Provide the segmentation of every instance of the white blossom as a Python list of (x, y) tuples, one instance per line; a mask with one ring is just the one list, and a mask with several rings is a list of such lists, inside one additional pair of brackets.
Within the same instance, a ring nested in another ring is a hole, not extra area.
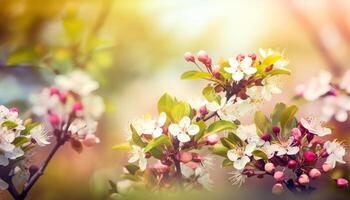
[(350, 111), (350, 97), (348, 96), (326, 96), (328, 97), (324, 97), (322, 107), (322, 116), (324, 120), (328, 121), (334, 116), (335, 119), (340, 122), (345, 122), (348, 118), (348, 111)]
[(56, 85), (60, 88), (69, 91), (71, 91), (79, 95), (84, 96), (90, 95), (91, 93), (99, 88), (99, 86), (98, 82), (94, 81), (88, 74), (80, 70), (76, 70), (64, 75), (60, 75), (56, 76), (55, 81)]
[(103, 100), (102, 97), (95, 95), (88, 95), (90, 96), (85, 96), (82, 98), (82, 102), (84, 109), (84, 114), (86, 118), (91, 118), (96, 120), (99, 119), (105, 110), (105, 105)]
[(250, 124), (252, 125), (246, 125), (248, 126), (241, 125), (237, 128), (236, 133), (236, 134), (241, 140), (245, 141), (245, 140), (250, 144), (254, 143), (258, 146), (260, 146), (264, 144), (264, 140), (263, 140), (258, 136), (255, 124)]
[(178, 124), (171, 124), (169, 127), (169, 132), (181, 142), (186, 143), (184, 142), (188, 142), (191, 140), (190, 136), (193, 136), (197, 134), (200, 130), (199, 126), (195, 124), (191, 124), (191, 119), (188, 117), (186, 116), (182, 118)]
[(307, 119), (301, 118), (300, 122), (302, 126), (308, 130), (311, 133), (321, 137), (327, 135), (331, 134), (332, 133), (331, 129), (327, 128), (328, 127), (323, 127), (322, 121), (316, 118), (311, 118)]
[(39, 125), (35, 127), (30, 131), (30, 137), (35, 140), (36, 143), (40, 146), (45, 146), (51, 143), (48, 141), (50, 137), (48, 134), (48, 130), (42, 126), (40, 125)]
[(344, 157), (346, 153), (345, 149), (340, 143), (335, 140), (333, 141), (328, 141), (324, 143), (324, 148), (328, 154), (328, 156), (325, 163), (330, 164), (333, 168), (335, 167), (337, 162), (344, 164), (345, 162), (343, 158)]
[(306, 84), (304, 89), (303, 96), (307, 101), (313, 101), (317, 99), (328, 92), (331, 88), (330, 83), (332, 77), (330, 73), (326, 71), (322, 70), (318, 75), (317, 77), (312, 77), (309, 82), (310, 83)]
[(136, 145), (132, 145), (132, 155), (129, 159), (128, 161), (129, 163), (133, 163), (137, 161), (141, 171), (144, 171), (146, 169), (147, 165), (147, 159), (144, 152), (144, 149)]
[(153, 138), (156, 138), (162, 135), (163, 131), (162, 127), (165, 125), (167, 117), (165, 112), (163, 112), (159, 114), (159, 118), (156, 120), (154, 120), (150, 118), (139, 119), (134, 122), (133, 125), (140, 136), (142, 134), (148, 135), (152, 135)]
[(224, 70), (229, 73), (232, 74), (232, 79), (236, 81), (239, 81), (243, 79), (245, 74), (247, 75), (251, 75), (255, 73), (256, 73), (257, 69), (256, 68), (252, 66), (253, 62), (253, 60), (248, 56), (246, 56), (241, 62), (237, 61), (238, 60), (234, 58), (230, 58), (228, 62), (229, 62), (230, 67), (225, 67)]
[(250, 162), (250, 160), (249, 156), (251, 156), (253, 151), (255, 150), (256, 146), (255, 144), (249, 144), (245, 146), (247, 147), (236, 147), (235, 149), (231, 149), (227, 152), (227, 156), (229, 160), (233, 161), (233, 167), (238, 170), (243, 170), (246, 165), (246, 164)]
[(271, 151), (275, 151), (277, 156), (290, 155), (294, 155), (298, 153), (300, 149), (299, 148), (298, 146), (294, 146), (293, 143), (294, 140), (293, 137), (289, 137), (287, 141), (280, 141), (280, 143), (274, 144), (271, 145), (270, 150)]

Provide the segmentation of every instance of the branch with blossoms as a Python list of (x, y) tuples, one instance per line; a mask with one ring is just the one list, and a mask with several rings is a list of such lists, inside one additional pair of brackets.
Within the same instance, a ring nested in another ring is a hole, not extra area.
[[(115, 145), (114, 150), (126, 150), (131, 152), (129, 164), (125, 166), (125, 174), (121, 177), (125, 179), (116, 183), (111, 182), (112, 193), (119, 194), (140, 188), (145, 188), (155, 191), (180, 188), (186, 190), (197, 188), (212, 189), (208, 168), (214, 164), (209, 164), (210, 156), (204, 153), (207, 148), (216, 151), (216, 145), (220, 140), (219, 133), (228, 131), (233, 132), (239, 127), (241, 117), (255, 109), (256, 105), (265, 100), (270, 100), (273, 94), (280, 93), (279, 82), (279, 77), (290, 74), (289, 70), (285, 68), (288, 63), (279, 52), (260, 49), (260, 58), (256, 54), (242, 55), (227, 59), (220, 58), (216, 64), (212, 64), (212, 59), (205, 51), (199, 51), (196, 57), (189, 52), (184, 55), (185, 60), (194, 64), (196, 69), (184, 73), (180, 78), (185, 79), (203, 79), (209, 82), (202, 90), (203, 98), (197, 100), (181, 101), (167, 94), (163, 95), (158, 102), (158, 110), (159, 114), (158, 118), (145, 117), (137, 120), (130, 125), (130, 140), (126, 143)], [(226, 139), (221, 138), (221, 142)]]
[(347, 71), (339, 81), (333, 79), (331, 73), (323, 70), (319, 72), (317, 76), (311, 78), (307, 84), (301, 84), (296, 87), (296, 94), (294, 98), (295, 100), (307, 103), (321, 102), (322, 107), (321, 110), (321, 119), (325, 121), (329, 121), (334, 119), (338, 122), (342, 123), (348, 121), (348, 113), (350, 110), (350, 71)]
[[(55, 85), (44, 89), (40, 93), (34, 94), (30, 98), (32, 105), (31, 110), (34, 116), (44, 123), (33, 123), (30, 118), (24, 122), (19, 118), (17, 109), (8, 109), (2, 106), (0, 108), (0, 122), (1, 126), (0, 141), (0, 155), (1, 175), (0, 184), (1, 190), (8, 190), (14, 199), (25, 199), (32, 188), (39, 179), (44, 173), (46, 168), (51, 160), (57, 152), (65, 143), (69, 142), (74, 150), (80, 153), (83, 149), (83, 146), (92, 146), (100, 142), (99, 138), (95, 136), (97, 126), (97, 122), (104, 110), (104, 106), (102, 98), (93, 94), (99, 86), (97, 82), (93, 80), (83, 71), (74, 71), (66, 75), (58, 75), (55, 79)], [(49, 145), (51, 136), (55, 138), (55, 144), (40, 166), (35, 165), (30, 163), (30, 152), (35, 151), (32, 147)], [(20, 192), (17, 188), (21, 188)]]

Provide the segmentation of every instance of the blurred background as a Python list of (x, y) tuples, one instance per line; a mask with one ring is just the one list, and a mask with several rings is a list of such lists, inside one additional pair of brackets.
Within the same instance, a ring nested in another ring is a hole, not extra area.
[[(183, 60), (183, 52), (190, 51), (194, 53), (202, 49), (207, 51), (215, 60), (222, 56), (227, 58), (242, 53), (257, 52), (260, 47), (281, 50), (290, 62), (289, 68), (293, 71), (292, 75), (283, 81), (283, 94), (275, 96), (272, 101), (259, 106), (265, 111), (269, 111), (275, 103), (280, 101), (291, 102), (296, 84), (304, 83), (321, 69), (325, 69), (333, 73), (335, 77), (340, 77), (350, 65), (350, 1), (344, 0), (292, 1), (264, 0), (224, 0), (220, 1), (210, 0), (74, 0), (0, 0), (0, 103), (10, 106), (18, 106), (24, 113), (28, 107), (26, 103), (29, 94), (51, 83), (55, 74), (67, 72), (74, 68), (83, 68), (89, 71), (92, 76), (100, 82), (99, 94), (105, 98), (107, 111), (100, 122), (98, 135), (101, 139), (101, 145), (86, 149), (80, 154), (76, 153), (68, 145), (60, 150), (49, 166), (45, 174), (38, 182), (29, 195), (29, 199), (105, 199), (108, 191), (108, 180), (117, 181), (127, 160), (127, 156), (123, 153), (112, 151), (111, 146), (126, 139), (128, 123), (145, 113), (156, 114), (156, 101), (165, 91), (184, 100), (198, 97), (205, 82), (180, 80), (181, 73), (194, 67)], [(234, 188), (230, 186), (228, 169), (213, 173), (216, 188), (234, 192)], [(314, 194), (314, 198), (322, 197), (333, 197), (334, 193), (346, 198), (348, 191), (341, 191), (330, 186)], [(331, 125), (338, 131), (338, 136), (345, 140), (350, 140), (349, 122)], [(259, 184), (262, 192), (271, 191), (271, 185), (254, 179), (249, 180), (242, 192), (248, 191), (252, 184)], [(317, 115), (318, 107), (306, 107), (301, 111), (300, 116), (307, 114)], [(39, 163), (46, 154), (45, 150), (34, 156), (34, 161)], [(0, 198), (10, 198), (4, 191)], [(245, 122), (250, 123), (248, 115)], [(346, 169), (340, 173), (347, 173)]]

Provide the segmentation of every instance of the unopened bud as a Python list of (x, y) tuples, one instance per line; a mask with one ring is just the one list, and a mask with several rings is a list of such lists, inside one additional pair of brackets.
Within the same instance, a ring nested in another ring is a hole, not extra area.
[(324, 172), (328, 172), (334, 168), (330, 165), (331, 164), (325, 163), (322, 165), (322, 169)]
[(208, 145), (213, 145), (217, 144), (219, 140), (219, 136), (216, 134), (211, 134), (207, 136), (206, 136), (205, 140)]
[(206, 106), (201, 106), (203, 107), (200, 107), (199, 111), (202, 116), (204, 116), (208, 114), (208, 110), (207, 110)]
[(245, 56), (246, 55), (240, 54), (238, 56), (237, 54), (236, 60), (240, 62), (244, 60)]
[(297, 162), (294, 160), (289, 160), (287, 166), (289, 167), (287, 168), (294, 169), (295, 169), (297, 165)]
[(195, 58), (193, 54), (190, 52), (186, 52), (184, 55), (184, 59), (188, 62), (195, 62)]
[(58, 115), (54, 114), (50, 114), (49, 117), (49, 121), (51, 124), (51, 125), (55, 126), (59, 125), (60, 121), (60, 119)]
[(336, 180), (336, 183), (338, 187), (343, 188), (347, 188), (348, 186), (348, 180), (347, 180), (343, 178), (340, 178)]
[(18, 108), (14, 107), (13, 107), (9, 109), (9, 111), (15, 113), (19, 113), (19, 112)]
[(315, 161), (317, 157), (317, 156), (314, 152), (310, 151), (305, 151), (304, 153), (304, 157), (305, 161), (310, 163), (311, 162)]
[(280, 171), (276, 171), (274, 174), (274, 178), (277, 182), (281, 182), (284, 181), (285, 177), (284, 172)]
[(254, 61), (255, 61), (257, 57), (258, 56), (254, 53), (247, 55)]
[(261, 137), (262, 140), (267, 141), (271, 141), (271, 139), (272, 139), (270, 134), (268, 133), (264, 133)]
[(59, 95), (60, 94), (60, 90), (56, 87), (51, 87), (50, 90), (50, 94), (51, 96), (55, 95)]
[(273, 172), (274, 174), (275, 169), (275, 165), (272, 163), (266, 163), (264, 167), (264, 170), (267, 172), (272, 174)]
[(309, 184), (310, 180), (308, 176), (309, 175), (303, 174), (298, 178), (298, 182), (302, 185), (306, 185)]
[(319, 178), (321, 175), (321, 173), (318, 169), (314, 168), (309, 171), (309, 176), (313, 179)]
[(168, 133), (168, 126), (164, 125), (162, 128), (163, 132), (163, 134), (167, 135)]
[(280, 131), (280, 128), (277, 126), (273, 126), (272, 129), (273, 133), (276, 133), (274, 134), (279, 135)]
[(83, 105), (79, 102), (75, 102), (72, 107), (72, 112), (75, 113), (81, 111), (82, 111), (83, 107)]

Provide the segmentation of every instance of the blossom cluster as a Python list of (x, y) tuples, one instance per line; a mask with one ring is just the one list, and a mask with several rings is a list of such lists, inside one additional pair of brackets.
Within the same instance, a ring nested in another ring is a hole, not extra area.
[[(301, 118), (299, 121), (295, 116), (297, 110), (297, 106), (287, 106), (282, 103), (278, 103), (275, 107), (270, 117), (266, 117), (262, 112), (258, 111), (255, 115), (255, 124), (247, 126), (240, 125), (235, 131), (229, 133), (226, 137), (222, 138), (222, 145), (214, 147), (213, 152), (226, 158), (223, 162), (223, 166), (234, 166), (234, 170), (233, 175), (230, 179), (233, 184), (239, 185), (243, 184), (246, 178), (255, 176), (259, 178), (266, 176), (272, 175), (276, 182), (272, 189), (273, 193), (280, 194), (285, 187), (294, 192), (306, 193), (315, 189), (311, 186), (312, 180), (317, 179), (324, 173), (325, 174), (335, 168), (337, 163), (344, 164), (345, 148), (338, 140), (328, 141), (322, 137), (332, 134), (331, 129), (324, 127), (322, 122), (315, 118)], [(347, 187), (347, 180), (340, 177), (337, 181), (339, 186), (343, 187)]]
[(28, 155), (26, 152), (28, 152), (32, 149), (37, 146), (44, 146), (50, 144), (49, 140), (49, 136), (47, 130), (43, 126), (38, 123), (33, 122), (29, 119), (24, 122), (19, 116), (18, 110), (16, 108), (12, 108), (8, 109), (6, 106), (0, 105), (0, 177), (0, 190), (6, 190), (9, 186), (7, 181), (10, 179), (17, 185), (21, 184), (26, 181), (29, 177), (29, 168), (26, 163), (27, 163)]
[(302, 84), (297, 86), (296, 91), (296, 98), (299, 99), (301, 98), (308, 102), (321, 101), (322, 107), (321, 111), (322, 113), (321, 119), (327, 121), (334, 119), (339, 122), (343, 122), (347, 121), (348, 117), (348, 113), (350, 110), (350, 70), (347, 71), (342, 78), (338, 81), (332, 80), (332, 74), (324, 70), (319, 72), (317, 76), (311, 78), (307, 84)]
[(34, 94), (31, 96), (30, 100), (33, 105), (32, 110), (33, 114), (47, 121), (50, 125), (52, 130), (58, 138), (66, 137), (65, 140), (69, 140), (76, 151), (80, 152), (84, 146), (92, 146), (101, 141), (99, 139), (95, 134), (97, 127), (97, 121), (101, 116), (104, 111), (104, 103), (102, 98), (94, 94), (94, 91), (99, 88), (99, 84), (83, 71), (75, 70), (68, 74), (56, 76), (54, 86), (43, 89), (40, 93)]
[(158, 100), (158, 109), (159, 115), (156, 119), (148, 116), (137, 120), (130, 124), (131, 136), (128, 143), (113, 146), (117, 150), (131, 150), (129, 165), (125, 166), (125, 180), (117, 183), (118, 188), (131, 188), (135, 185), (139, 186), (141, 182), (148, 188), (155, 190), (163, 188), (181, 187), (188, 188), (203, 188), (210, 189), (212, 182), (208, 174), (212, 157), (203, 153), (203, 149), (210, 149), (220, 141), (219, 132), (230, 130), (235, 130), (239, 124), (242, 116), (255, 109), (257, 104), (263, 100), (270, 100), (273, 94), (280, 93), (278, 78), (283, 75), (287, 75), (291, 73), (286, 67), (287, 62), (280, 53), (270, 50), (260, 50), (261, 56), (254, 54), (245, 55), (241, 54), (229, 59), (220, 59), (216, 65), (212, 64), (212, 59), (205, 51), (199, 51), (196, 57), (189, 52), (184, 55), (185, 60), (194, 64), (199, 69), (186, 72), (180, 77), (184, 79), (204, 79), (210, 82), (202, 91), (204, 97), (197, 100), (180, 101), (166, 93)]

